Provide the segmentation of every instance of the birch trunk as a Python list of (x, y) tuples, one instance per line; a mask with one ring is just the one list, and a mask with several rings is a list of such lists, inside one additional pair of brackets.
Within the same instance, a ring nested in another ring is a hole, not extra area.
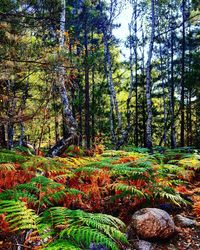
[[(117, 143), (117, 149), (118, 149), (127, 141), (130, 129), (131, 129), (131, 114), (130, 105), (133, 94), (133, 90), (135, 89), (136, 106), (135, 109), (135, 131), (134, 135), (135, 141), (135, 145), (137, 148), (138, 144), (138, 85), (138, 81), (137, 70), (138, 72), (137, 64), (138, 62), (137, 45), (137, 0), (133, 2), (133, 15), (132, 20), (129, 26), (130, 42), (130, 48), (129, 46), (130, 54), (130, 82), (129, 93), (126, 104), (127, 104), (127, 126), (126, 130), (123, 131), (121, 139)], [(134, 62), (133, 53), (134, 51), (135, 63), (135, 82), (134, 79), (133, 64)], [(134, 21), (134, 28), (133, 26), (134, 33), (134, 37), (132, 40), (132, 25)]]
[(129, 132), (131, 128), (131, 116), (130, 103), (133, 95), (134, 83), (133, 65), (133, 46), (131, 36), (132, 38), (132, 28), (130, 23), (129, 27), (130, 37), (130, 48), (129, 46), (130, 54), (130, 81), (129, 94), (126, 102), (127, 108), (127, 115), (126, 113), (127, 121), (127, 128), (123, 131), (121, 139), (117, 142), (116, 147), (116, 149), (118, 149), (127, 141)]
[(147, 115), (146, 134), (146, 142), (147, 148), (149, 148), (152, 152), (152, 109), (151, 90), (151, 62), (153, 50), (154, 41), (155, 29), (155, 16), (154, 1), (156, 0), (151, 0), (151, 13), (152, 17), (151, 30), (151, 35), (149, 47), (147, 63), (146, 68), (146, 92), (147, 110)]
[[(167, 140), (167, 112), (168, 114), (167, 109), (166, 101), (165, 88), (166, 86), (163, 74), (163, 54), (162, 50), (161, 41), (159, 47), (160, 60), (160, 64), (161, 70), (160, 68), (161, 73), (162, 89), (163, 100), (164, 114), (164, 130), (163, 137), (164, 145), (166, 148)], [(159, 33), (159, 37), (161, 40), (160, 31)]]
[[(58, 69), (59, 71), (59, 80), (58, 84), (60, 96), (63, 107), (63, 120), (66, 125), (68, 129), (68, 136), (67, 138), (63, 138), (54, 146), (49, 150), (48, 155), (49, 156), (53, 156), (60, 155), (68, 146), (72, 144), (77, 143), (78, 140), (76, 130), (77, 132), (77, 124), (72, 114), (72, 113), (67, 95), (65, 84), (65, 69), (62, 64)], [(66, 6), (65, 0), (62, 0), (61, 6), (62, 8), (61, 12), (60, 25), (60, 39), (59, 43), (60, 45), (60, 49), (61, 51), (64, 47), (65, 38), (64, 34), (65, 30), (66, 14), (65, 12)]]
[(111, 66), (109, 68), (109, 64), (111, 64), (111, 61), (110, 54), (108, 48), (108, 43), (105, 32), (103, 38), (104, 45), (104, 49), (105, 65), (105, 69), (106, 77), (108, 85), (109, 90), (110, 106), (110, 112), (109, 119), (110, 125), (111, 139), (113, 144), (115, 145), (116, 143), (116, 138), (114, 124), (114, 102), (112, 90), (115, 92), (114, 87), (114, 85), (112, 89), (111, 87), (112, 81), (112, 72), (110, 72)]

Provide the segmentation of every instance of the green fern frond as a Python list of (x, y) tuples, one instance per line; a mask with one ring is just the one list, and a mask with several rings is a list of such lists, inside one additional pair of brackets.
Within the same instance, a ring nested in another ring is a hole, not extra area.
[(146, 159), (140, 158), (142, 159), (137, 160), (135, 164), (139, 167), (148, 169), (149, 170), (153, 169), (152, 168), (152, 162)]
[(14, 231), (29, 229), (37, 229), (36, 222), (38, 218), (39, 217), (35, 214), (34, 210), (27, 208), (25, 203), (20, 201), (8, 200), (3, 200), (5, 201), (0, 201), (0, 213), (5, 213), (6, 215), (6, 219), (10, 226), (10, 228), (13, 232)]
[(136, 179), (138, 178), (142, 178), (142, 175), (146, 172), (147, 172), (148, 169), (139, 167), (134, 167), (134, 168), (129, 166), (123, 165), (116, 165), (111, 169), (111, 173), (114, 175), (121, 176), (121, 175), (125, 175), (130, 177), (134, 177), (134, 175)]
[[(30, 182), (28, 183), (21, 184), (16, 186), (12, 189), (8, 190), (6, 190), (0, 194), (0, 199), (13, 199), (18, 200), (21, 198), (27, 198), (28, 202), (33, 202), (34, 204), (39, 203), (41, 207), (43, 205), (49, 206), (53, 205), (53, 203), (57, 202), (64, 198), (66, 195), (66, 190), (70, 193), (70, 189), (66, 189), (65, 190), (65, 186), (43, 176), (38, 176), (33, 178), (32, 178)], [(71, 193), (75, 193), (75, 190), (71, 190)]]
[(15, 162), (19, 163), (24, 162), (26, 159), (27, 158), (23, 156), (16, 153), (16, 152), (8, 150), (1, 150), (0, 153), (0, 163), (10, 163), (12, 162), (17, 163)]
[(99, 159), (98, 161), (92, 162), (86, 165), (85, 167), (95, 167), (99, 169), (104, 168), (111, 168), (113, 166), (112, 162), (119, 159), (118, 157), (116, 158), (112, 157), (114, 158), (102, 158), (101, 160)]
[(79, 219), (84, 223), (84, 224), (88, 226), (96, 229), (101, 231), (111, 238), (113, 239), (117, 238), (119, 240), (124, 243), (127, 243), (127, 241), (124, 236), (124, 234), (114, 227), (104, 224), (102, 227), (102, 223), (97, 221), (96, 219), (92, 218), (83, 218), (85, 217)]
[(124, 192), (125, 195), (129, 195), (128, 194), (137, 196), (138, 197), (144, 197), (145, 195), (145, 194), (134, 186), (133, 185), (129, 185), (118, 183), (111, 186), (116, 190)]
[(39, 189), (39, 193), (43, 192), (43, 195), (40, 201), (40, 205), (46, 204), (47, 205), (52, 205), (52, 202), (57, 202), (62, 199), (66, 196), (65, 189), (63, 185), (54, 181), (43, 176), (39, 176), (32, 178), (30, 184), (32, 184), (38, 188)]
[(171, 201), (178, 206), (180, 206), (182, 204), (187, 205), (188, 203), (187, 201), (182, 198), (179, 194), (175, 192), (172, 188), (168, 187), (164, 187), (159, 189), (157, 189), (154, 193), (154, 197), (157, 198), (161, 198), (166, 199)]
[(98, 171), (99, 172), (104, 171), (95, 166), (83, 166), (85, 167), (80, 167), (75, 170), (75, 173), (81, 172), (85, 173), (89, 175), (93, 174), (93, 173)]
[(33, 149), (22, 146), (16, 146), (15, 148), (14, 146), (14, 151), (19, 152), (26, 153), (28, 155), (34, 155), (35, 153)]
[(34, 171), (49, 172), (55, 172), (53, 173), (69, 171), (65, 166), (66, 165), (59, 163), (61, 162), (56, 162), (56, 161), (52, 159), (39, 156), (33, 156), (29, 158), (29, 161), (27, 161), (22, 164), (22, 168), (25, 170), (33, 169)]
[(46, 247), (43, 249), (48, 250), (83, 250), (71, 242), (67, 240), (57, 239), (59, 240), (57, 240), (50, 244)]
[(165, 159), (165, 155), (160, 153), (156, 153), (156, 154), (151, 155), (147, 157), (150, 161), (151, 160), (152, 163), (163, 164)]
[(104, 234), (93, 228), (85, 226), (71, 226), (61, 231), (60, 236), (61, 237), (66, 237), (73, 238), (74, 241), (79, 245), (83, 245), (88, 249), (90, 245), (92, 242), (97, 243), (99, 243), (106, 246), (108, 249), (115, 250), (119, 250), (119, 249), (116, 243), (111, 239)]
[(47, 187), (52, 189), (52, 190), (63, 186), (63, 185), (52, 180), (44, 176), (37, 176), (33, 178), (32, 178), (30, 183), (35, 184), (33, 185), (38, 185), (43, 189), (41, 190), (46, 191), (46, 189)]
[(74, 195), (75, 196), (81, 194), (81, 195), (85, 195), (85, 193), (79, 190), (74, 188), (70, 188), (66, 187), (65, 190), (69, 195)]
[(158, 171), (158, 172), (162, 173), (164, 172), (168, 173), (172, 173), (176, 174), (177, 173), (184, 170), (184, 168), (180, 168), (179, 166), (170, 164), (165, 164), (163, 165), (162, 165)]
[(37, 197), (34, 195), (25, 190), (23, 191), (15, 189), (10, 189), (6, 190), (4, 192), (0, 193), (0, 200), (14, 200), (16, 201), (24, 198), (28, 200), (27, 201), (29, 204), (30, 202), (34, 204), (36, 204), (38, 201)]
[(31, 193), (36, 194), (41, 190), (34, 184), (36, 183), (28, 182), (30, 183), (26, 183), (20, 184), (16, 186), (15, 185), (15, 189), (19, 191), (23, 191), (23, 192), (25, 191)]
[(109, 215), (101, 214), (94, 214), (85, 212), (81, 210), (71, 210), (61, 207), (54, 207), (44, 212), (42, 216), (43, 220), (42, 222), (51, 221), (52, 227), (61, 230), (60, 234), (60, 238), (64, 238), (64, 239), (68, 238), (74, 242), (79, 246), (83, 245), (86, 250), (92, 242), (97, 243), (104, 245), (109, 249), (114, 250), (118, 250), (117, 241), (122, 243), (127, 244), (127, 240), (124, 234), (121, 232), (125, 227), (124, 223), (120, 221), (120, 220)]

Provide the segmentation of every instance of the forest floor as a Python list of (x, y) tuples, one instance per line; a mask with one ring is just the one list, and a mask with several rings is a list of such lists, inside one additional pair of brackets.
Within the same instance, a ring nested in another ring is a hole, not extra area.
[[(182, 207), (178, 208), (174, 211), (168, 211), (172, 218), (175, 218), (177, 214), (180, 214), (185, 217), (196, 221), (199, 226), (186, 227), (182, 227), (178, 224), (176, 228), (177, 231), (175, 235), (170, 240), (164, 241), (153, 241), (151, 245), (151, 250), (199, 250), (200, 248), (200, 218), (196, 216), (191, 208), (191, 206), (185, 206), (187, 207)], [(192, 200), (194, 200), (196, 195), (200, 195), (200, 174), (198, 174), (194, 180), (190, 183), (188, 185), (188, 191), (187, 196)], [(138, 249), (137, 247), (138, 243), (138, 240), (137, 235), (136, 237), (132, 242), (133, 249)]]
[[(101, 248), (91, 248), (75, 240), (73, 247), (59, 248), (51, 247), (52, 239), (58, 239), (63, 226), (58, 230), (54, 227), (53, 236), (43, 244), (38, 234), (33, 235), (29, 231), (35, 229), (35, 225), (31, 220), (28, 231), (23, 223), (23, 215), (17, 217), (16, 213), (20, 212), (14, 208), (12, 212), (4, 203), (12, 201), (25, 203), (25, 209), (31, 209), (38, 216), (47, 210), (58, 206), (73, 210), (80, 209), (89, 213), (100, 213), (112, 215), (122, 220), (128, 228), (132, 216), (137, 210), (147, 207), (154, 207), (164, 209), (173, 219), (178, 213), (196, 222), (196, 226), (187, 227), (176, 225), (176, 234), (170, 239), (166, 241), (153, 240), (150, 250), (200, 250), (200, 156), (197, 151), (192, 152), (187, 149), (170, 150), (165, 148), (161, 153), (157, 149), (152, 156), (144, 149), (134, 149), (130, 151), (114, 151), (110, 150), (104, 151), (100, 147), (90, 152), (84, 151), (77, 147), (71, 148), (64, 153), (61, 157), (49, 158), (34, 155), (27, 149), (18, 147), (12, 152), (5, 150), (0, 150), (0, 249), (4, 250), (27, 249), (67, 249), (71, 250), (78, 249), (99, 249)], [(118, 245), (118, 248), (107, 247), (102, 249), (141, 249), (137, 247), (139, 237), (136, 235), (129, 240), (129, 245)]]

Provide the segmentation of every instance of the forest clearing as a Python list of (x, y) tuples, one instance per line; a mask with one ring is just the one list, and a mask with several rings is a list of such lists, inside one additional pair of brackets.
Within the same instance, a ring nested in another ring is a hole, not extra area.
[(54, 250), (200, 250), (200, 244), (200, 5), (199, 0), (29, 0), (0, 0), (0, 250), (37, 250), (41, 249)]

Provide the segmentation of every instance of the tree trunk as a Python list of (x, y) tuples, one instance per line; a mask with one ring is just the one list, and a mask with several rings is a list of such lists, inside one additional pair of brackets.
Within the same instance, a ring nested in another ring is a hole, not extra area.
[(90, 96), (89, 89), (90, 91), (89, 78), (89, 73), (88, 56), (88, 32), (86, 27), (88, 26), (87, 22), (86, 20), (85, 29), (84, 39), (85, 55), (85, 60), (84, 64), (85, 66), (85, 128), (86, 144), (86, 148), (89, 149), (90, 149)]
[(5, 146), (6, 148), (6, 142), (5, 133), (5, 129), (4, 125), (0, 125), (0, 147), (4, 148)]
[[(82, 145), (82, 141), (83, 129), (82, 112), (82, 102), (83, 98), (82, 91), (83, 93), (80, 80), (79, 78), (78, 82), (79, 80), (78, 89), (78, 95), (79, 101), (78, 108), (79, 120), (78, 124), (79, 134), (79, 145), (83, 146)], [(79, 75), (80, 77), (80, 74)]]
[(176, 144), (175, 129), (174, 109), (174, 58), (174, 33), (172, 30), (171, 35), (171, 68), (171, 80), (168, 82), (170, 83), (169, 90), (169, 101), (170, 105), (171, 123), (171, 136), (170, 134), (171, 140), (171, 147), (172, 149), (176, 148)]
[(126, 102), (127, 110), (127, 115), (126, 113), (127, 121), (127, 128), (122, 132), (122, 136), (120, 140), (118, 141), (116, 145), (116, 149), (118, 149), (127, 141), (129, 132), (131, 128), (131, 116), (130, 103), (132, 98), (134, 86), (134, 82), (133, 67), (133, 49), (132, 32), (132, 27), (130, 23), (129, 27), (130, 37), (130, 48), (129, 46), (130, 52), (130, 81), (129, 94)]
[[(142, 122), (143, 134), (143, 138), (142, 143), (145, 148), (146, 146), (146, 140), (147, 142), (146, 137), (146, 104), (145, 106), (146, 102), (145, 89), (145, 63), (144, 59), (145, 55), (144, 57), (145, 51), (145, 42), (144, 31), (142, 27), (142, 45), (143, 43), (142, 50), (142, 84), (143, 88), (142, 93), (143, 97), (142, 102)], [(143, 28), (143, 25), (142, 26)]]
[[(164, 113), (164, 117), (163, 121), (164, 125), (164, 131), (163, 135), (164, 147), (166, 147), (167, 143), (167, 110), (166, 99), (165, 86), (166, 88), (165, 84), (165, 80), (163, 75), (164, 71), (163, 72), (164, 67), (163, 62), (163, 54), (161, 42), (160, 42), (159, 46), (160, 62), (160, 70), (162, 86), (163, 103), (164, 112), (162, 113)], [(161, 40), (160, 32), (159, 30), (159, 37)]]
[[(138, 65), (137, 42), (137, 0), (132, 4), (134, 4), (133, 9), (133, 18), (130, 24), (129, 23), (130, 41), (130, 48), (129, 46), (130, 54), (130, 82), (129, 93), (126, 104), (127, 104), (127, 128), (122, 132), (122, 136), (120, 140), (117, 143), (116, 149), (117, 148), (118, 149), (127, 141), (130, 129), (131, 129), (131, 114), (130, 105), (133, 94), (133, 90), (135, 89), (136, 106), (135, 107), (135, 124), (134, 122), (135, 127), (134, 140), (136, 148), (138, 145), (138, 74)], [(133, 52), (134, 50), (135, 62), (135, 82), (134, 82), (133, 61)], [(132, 35), (132, 25), (134, 21), (134, 28), (133, 26), (134, 32), (134, 38)]]
[(152, 109), (151, 90), (151, 62), (153, 50), (154, 41), (155, 29), (155, 16), (154, 1), (156, 0), (151, 0), (151, 10), (152, 18), (151, 31), (151, 35), (149, 47), (147, 63), (146, 70), (146, 91), (147, 109), (147, 119), (146, 132), (147, 136), (146, 141), (147, 148), (149, 148), (152, 152)]
[(182, 28), (182, 57), (181, 78), (181, 113), (181, 147), (184, 147), (185, 139), (184, 141), (185, 133), (185, 106), (184, 101), (185, 91), (184, 87), (185, 83), (185, 0), (183, 0), (182, 3), (182, 19), (183, 23)]
[[(82, 111), (83, 109), (82, 105), (83, 101), (83, 92), (81, 82), (81, 72), (79, 68), (78, 69), (77, 83), (78, 89), (78, 101), (79, 99), (78, 108), (78, 117), (79, 115), (78, 123), (79, 139), (79, 145), (82, 146), (83, 127)], [(77, 55), (79, 58), (80, 54), (80, 46), (77, 45)]]
[[(64, 138), (60, 140), (57, 144), (50, 149), (48, 153), (48, 156), (54, 156), (62, 154), (63, 151), (70, 145), (78, 142), (77, 133), (76, 134), (77, 128), (77, 124), (74, 118), (70, 109), (69, 101), (67, 95), (65, 84), (65, 69), (63, 65), (62, 65), (58, 67), (59, 71), (59, 81), (58, 83), (59, 91), (63, 107), (63, 119), (68, 128), (68, 138)], [(66, 22), (65, 11), (66, 6), (65, 4), (65, 0), (62, 0), (62, 7), (60, 23), (60, 42), (59, 40), (60, 45), (60, 49), (64, 49), (64, 41), (65, 37), (64, 33), (65, 31), (65, 20)]]
[[(108, 36), (111, 37), (112, 35), (112, 31), (110, 31), (107, 29), (106, 31), (105, 29), (103, 36), (104, 45), (104, 49), (106, 68), (106, 75), (108, 84), (110, 99), (110, 104), (111, 108), (110, 115), (110, 124), (112, 137), (112, 141), (115, 143), (116, 143), (115, 131), (114, 126), (114, 109), (116, 114), (118, 124), (117, 128), (119, 133), (120, 131), (121, 133), (122, 126), (121, 115), (119, 111), (118, 103), (114, 86), (112, 73), (112, 69), (111, 56), (109, 47), (108, 42)], [(108, 34), (106, 33), (107, 31), (108, 33)]]
[(135, 99), (136, 104), (135, 111), (135, 146), (138, 147), (138, 61), (137, 44), (138, 44), (137, 39), (137, 28), (138, 30), (137, 23), (137, 18), (138, 14), (137, 7), (138, 5), (137, 0), (136, 0), (134, 6), (134, 20), (135, 18), (134, 26), (134, 30), (135, 44), (134, 48), (135, 60), (135, 96), (136, 94)]
[(14, 133), (14, 127), (13, 123), (8, 123), (7, 132), (8, 137), (7, 135), (8, 138), (7, 143), (7, 147), (8, 149), (12, 149), (14, 145), (13, 143)]
[(91, 120), (92, 124), (92, 143), (96, 142), (95, 141), (95, 111), (94, 113), (95, 109), (95, 69), (93, 65), (92, 72), (92, 122)]
[[(14, 137), (14, 123), (11, 121), (15, 113), (16, 105), (16, 91), (14, 82), (13, 82), (10, 80), (7, 81), (7, 87), (6, 85), (7, 90), (8, 102), (8, 107), (7, 114), (10, 119), (9, 120), (7, 126), (7, 147), (8, 149), (12, 149), (14, 145), (13, 141)], [(11, 92), (12, 90), (12, 94), (11, 96)]]
[[(108, 55), (110, 58), (108, 51), (108, 44), (105, 32), (103, 36), (104, 48), (105, 66), (105, 72), (108, 85), (109, 90), (110, 104), (110, 113), (109, 118), (110, 126), (111, 140), (114, 145), (116, 144), (116, 138), (114, 124), (114, 102), (112, 92), (112, 90), (110, 86), (110, 80), (112, 84), (112, 77), (110, 78), (111, 74), (109, 72), (110, 67), (108, 65), (108, 61), (111, 61), (108, 59)], [(115, 92), (114, 88), (113, 89)]]
[[(29, 78), (28, 76), (27, 81), (25, 87), (25, 89), (23, 93), (22, 100), (21, 109), (22, 113), (25, 108), (26, 102), (26, 101), (28, 97), (29, 83)], [(25, 126), (23, 121), (21, 121), (20, 124), (20, 137), (19, 144), (21, 147), (24, 143), (25, 145)]]
[(191, 89), (189, 89), (188, 92), (188, 97), (187, 112), (187, 146), (192, 146), (192, 103), (191, 99), (192, 99)]

